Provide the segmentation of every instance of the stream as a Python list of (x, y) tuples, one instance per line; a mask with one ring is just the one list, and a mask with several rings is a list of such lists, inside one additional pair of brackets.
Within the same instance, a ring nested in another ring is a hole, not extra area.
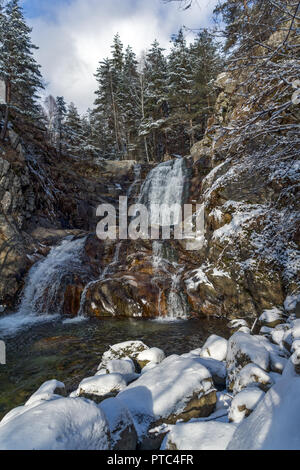
[(24, 404), (43, 382), (54, 378), (65, 383), (68, 392), (73, 391), (82, 379), (95, 374), (103, 353), (110, 345), (130, 340), (141, 340), (150, 347), (158, 347), (164, 350), (167, 355), (185, 353), (202, 346), (206, 339), (213, 333), (228, 338), (230, 333), (226, 326), (226, 320), (212, 318), (172, 322), (167, 321), (131, 319), (91, 319), (80, 322), (63, 323), (61, 319), (37, 324), (6, 339), (7, 357), (7, 365), (0, 365), (0, 419), (13, 408)]

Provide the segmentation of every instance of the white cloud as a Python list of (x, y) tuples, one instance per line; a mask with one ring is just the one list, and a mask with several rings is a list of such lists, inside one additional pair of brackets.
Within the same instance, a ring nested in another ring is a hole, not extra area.
[(191, 28), (204, 27), (208, 25), (211, 13), (216, 2), (211, 0), (198, 0), (194, 7), (184, 12), (179, 9), (176, 2), (166, 5), (160, 0), (74, 0), (67, 4), (62, 4), (53, 11), (53, 18), (37, 17), (30, 20), (33, 31), (33, 42), (41, 48), (37, 53), (37, 60), (42, 66), (42, 73), (48, 84), (47, 91), (55, 96), (63, 95), (67, 101), (74, 101), (82, 112), (93, 104), (96, 85), (94, 75), (99, 61), (110, 54), (110, 47), (114, 36), (118, 31), (125, 46), (130, 44), (138, 55), (150, 46), (154, 39), (158, 39), (163, 47), (168, 48), (171, 34), (176, 33), (181, 26), (185, 25)]

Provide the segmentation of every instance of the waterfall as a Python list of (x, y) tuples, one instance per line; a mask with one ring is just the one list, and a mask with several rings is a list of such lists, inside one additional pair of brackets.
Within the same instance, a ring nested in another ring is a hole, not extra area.
[[(151, 214), (151, 222), (155, 224), (168, 225), (169, 215), (169, 207), (175, 204), (182, 204), (185, 184), (184, 158), (180, 158), (166, 162), (160, 164), (151, 171), (147, 177), (141, 189), (141, 193), (139, 199), (139, 203), (144, 204), (149, 210)], [(159, 205), (163, 208), (161, 216), (161, 221), (158, 220), (157, 213), (151, 206), (153, 205)], [(174, 225), (180, 222), (177, 214), (172, 221)]]
[[(159, 165), (152, 170), (147, 177), (141, 189), (141, 193), (139, 198), (139, 202), (146, 205), (151, 213), (151, 223), (162, 225), (169, 225), (169, 213), (168, 208), (175, 204), (182, 205), (184, 199), (185, 177), (184, 158), (165, 162)], [(159, 278), (159, 271), (170, 280), (171, 287), (167, 298), (168, 316), (163, 318), (161, 312), (161, 302), (162, 292), (159, 293), (158, 304), (159, 319), (169, 321), (188, 318), (188, 306), (183, 294), (180, 291), (180, 285), (183, 268), (176, 262), (172, 246), (166, 241), (152, 241), (152, 264), (154, 272), (154, 276), (153, 281)], [(153, 211), (153, 204), (163, 207), (161, 214), (161, 220), (159, 221), (157, 216), (157, 212)], [(180, 222), (176, 217), (173, 220), (173, 224)]]
[(61, 314), (64, 301), (62, 285), (65, 280), (74, 273), (78, 274), (87, 272), (82, 264), (81, 257), (87, 237), (75, 239), (68, 237), (57, 246), (53, 247), (47, 257), (33, 265), (28, 274), (22, 300), (17, 313), (0, 318), (0, 332), (6, 334), (12, 333), (21, 328), (36, 322), (52, 319)]

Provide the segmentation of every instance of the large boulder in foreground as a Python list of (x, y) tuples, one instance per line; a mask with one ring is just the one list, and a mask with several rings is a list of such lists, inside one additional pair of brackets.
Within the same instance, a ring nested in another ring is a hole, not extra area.
[(35, 406), (28, 406), (20, 407), (17, 413), (4, 420), (0, 423), (0, 450), (110, 450), (111, 446), (109, 428), (104, 413), (93, 402), (80, 398), (60, 398), (45, 402)]
[(227, 387), (231, 392), (234, 388), (235, 382), (240, 371), (248, 364), (252, 363), (258, 365), (262, 370), (268, 371), (270, 360), (269, 353), (258, 338), (242, 332), (236, 332), (230, 339), (228, 343), (228, 350), (226, 359), (228, 376), (227, 374)]
[(296, 377), (289, 379), (282, 379), (274, 386), (269, 391), (258, 405), (254, 412), (238, 426), (227, 448), (229, 450), (299, 450), (300, 446), (300, 429), (299, 425), (300, 407), (300, 378)]
[(165, 438), (161, 448), (163, 450), (183, 451), (190, 450), (225, 450), (236, 429), (236, 425), (214, 421), (208, 422), (180, 423), (173, 427)]
[(110, 431), (112, 443), (112, 450), (135, 450), (137, 446), (137, 435), (131, 415), (126, 406), (119, 400), (115, 398), (110, 398), (103, 401), (99, 406), (106, 416)]
[(179, 420), (187, 421), (193, 418), (206, 417), (214, 411), (216, 403), (216, 391), (213, 385), (211, 374), (204, 366), (191, 359), (174, 355), (169, 357), (153, 369), (144, 374), (136, 381), (119, 394), (117, 399), (122, 401), (128, 408), (132, 415), (138, 435), (140, 449), (156, 449), (160, 447), (162, 436), (148, 433), (150, 429), (159, 426), (164, 423), (169, 424), (174, 424)]

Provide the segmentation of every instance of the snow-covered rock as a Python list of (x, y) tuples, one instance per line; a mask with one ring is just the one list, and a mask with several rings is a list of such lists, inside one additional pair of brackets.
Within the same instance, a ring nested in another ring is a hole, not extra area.
[(122, 402), (116, 398), (110, 398), (105, 400), (99, 405), (106, 417), (109, 426), (112, 443), (112, 450), (135, 450), (137, 445), (137, 435), (130, 412)]
[(300, 319), (299, 319), (292, 321), (292, 335), (293, 341), (300, 339)]
[(273, 385), (273, 381), (268, 373), (260, 367), (255, 364), (250, 363), (240, 370), (236, 377), (234, 384), (233, 391), (236, 394), (248, 387), (258, 387), (265, 391), (269, 389)]
[(162, 362), (165, 358), (165, 354), (161, 349), (157, 348), (152, 348), (145, 350), (138, 354), (136, 360), (142, 369), (147, 365), (150, 363), (154, 364), (158, 364)]
[(265, 395), (263, 391), (254, 387), (250, 387), (252, 388), (247, 388), (237, 394), (232, 400), (228, 416), (230, 422), (240, 423), (245, 417), (249, 416), (256, 407), (260, 401)]
[(296, 378), (284, 379), (279, 380), (268, 392), (251, 415), (240, 424), (236, 430), (227, 448), (230, 450), (300, 450), (300, 429), (299, 425), (300, 405), (300, 377)]
[(127, 383), (121, 374), (115, 373), (110, 374), (105, 374), (97, 375), (92, 377), (86, 378), (80, 383), (76, 391), (72, 393), (72, 397), (84, 396), (92, 399), (92, 398), (97, 400), (97, 397), (99, 397), (100, 401), (105, 397), (114, 396), (127, 387)]
[(249, 326), (246, 320), (242, 319), (234, 319), (230, 321), (227, 326), (228, 326), (229, 329), (234, 330), (238, 329), (242, 327), (249, 327)]
[[(139, 376), (135, 371), (135, 366), (133, 362), (130, 358), (127, 358), (123, 359), (114, 359), (108, 362), (106, 366), (106, 370), (109, 374), (118, 373), (116, 374), (121, 374), (127, 384), (138, 378)], [(100, 371), (102, 370), (104, 369), (100, 369)], [(102, 374), (98, 374), (96, 375), (100, 375)]]
[(300, 351), (296, 350), (289, 359), (286, 364), (283, 370), (282, 375), (283, 378), (296, 377), (300, 375)]
[(270, 354), (270, 365), (271, 371), (277, 373), (282, 374), (283, 371), (287, 363), (288, 359), (277, 354), (271, 353)]
[(291, 352), (294, 353), (296, 351), (300, 349), (300, 339), (296, 339), (298, 340), (293, 341), (291, 348)]
[(215, 335), (211, 335), (204, 344), (200, 354), (201, 357), (210, 358), (215, 359), (219, 361), (223, 361), (226, 359), (228, 342), (227, 340), (219, 336)]
[(111, 448), (109, 428), (104, 413), (93, 402), (79, 398), (62, 398), (43, 402), (36, 406), (26, 406), (15, 415), (8, 420), (3, 420), (0, 424), (0, 450), (108, 450)]
[(278, 324), (282, 323), (282, 312), (279, 308), (274, 307), (271, 309), (265, 310), (259, 318), (259, 322), (263, 325), (267, 327), (273, 328), (277, 326)]
[(45, 382), (29, 399), (25, 404), (25, 406), (30, 406), (34, 404), (37, 404), (44, 401), (49, 401), (56, 397), (57, 397), (58, 392), (64, 391), (65, 390), (65, 386), (63, 383), (56, 380), (52, 380)]
[(228, 350), (226, 359), (227, 367), (227, 388), (232, 391), (234, 387), (235, 381), (238, 374), (246, 365), (252, 363), (257, 365), (265, 371), (269, 371), (269, 361), (270, 363), (269, 353), (262, 343), (258, 338), (245, 333), (237, 332), (230, 339), (228, 343)]
[(207, 422), (180, 423), (172, 427), (170, 432), (166, 436), (162, 445), (161, 450), (178, 450), (182, 451), (191, 450), (225, 450), (233, 435), (236, 429), (236, 425), (232, 423), (231, 424), (214, 421)]
[(115, 359), (122, 359), (127, 358), (136, 359), (139, 354), (144, 351), (150, 348), (141, 341), (127, 341), (122, 343), (119, 343), (110, 347), (108, 351), (104, 352), (101, 362), (98, 367), (98, 370), (105, 368), (108, 362)]
[(271, 333), (271, 338), (273, 342), (280, 346), (284, 345), (283, 344), (283, 339), (285, 335), (286, 331), (290, 330), (290, 326), (286, 324), (280, 324), (273, 329)]
[(214, 359), (201, 357), (193, 355), (192, 353), (188, 353), (181, 356), (182, 357), (186, 357), (194, 359), (196, 361), (208, 369), (212, 377), (214, 384), (219, 386), (220, 385), (226, 385), (226, 377), (227, 373), (226, 366), (225, 362), (222, 362)]
[(152, 437), (148, 435), (148, 430), (158, 424), (166, 423), (173, 424), (180, 419), (186, 421), (196, 417), (207, 416), (213, 412), (216, 404), (216, 392), (213, 386), (211, 375), (205, 367), (194, 360), (173, 355), (169, 357), (156, 367), (144, 374), (136, 381), (120, 393), (118, 397), (128, 408), (133, 417), (134, 422), (142, 448), (158, 448), (161, 443), (161, 438)]

